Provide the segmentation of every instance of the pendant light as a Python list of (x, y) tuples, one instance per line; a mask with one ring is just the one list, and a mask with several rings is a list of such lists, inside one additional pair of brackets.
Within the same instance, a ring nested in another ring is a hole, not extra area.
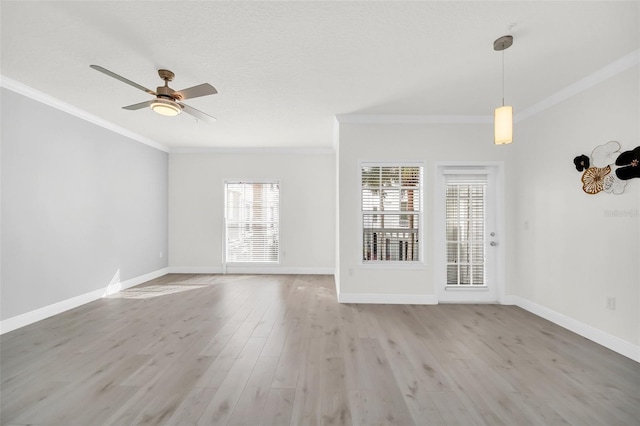
[(495, 109), (494, 116), (494, 143), (497, 145), (508, 144), (513, 141), (513, 111), (512, 106), (505, 106), (504, 101), (504, 51), (513, 44), (513, 37), (509, 35), (505, 35), (494, 41), (494, 51), (502, 51), (502, 106)]

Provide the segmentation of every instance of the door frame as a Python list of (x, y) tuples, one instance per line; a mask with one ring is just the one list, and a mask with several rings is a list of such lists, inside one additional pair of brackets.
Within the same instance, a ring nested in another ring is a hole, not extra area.
[[(448, 161), (446, 162), (436, 162), (434, 170), (435, 174), (433, 191), (434, 197), (433, 225), (434, 247), (434, 277), (435, 295), (439, 301), (445, 291), (446, 281), (446, 220), (444, 199), (445, 195), (445, 170), (458, 168), (465, 169), (479, 168), (492, 170), (495, 180), (494, 190), (495, 198), (495, 224), (498, 237), (498, 244), (495, 255), (495, 271), (496, 303), (505, 304), (505, 257), (507, 242), (507, 237), (505, 233), (504, 172), (504, 162), (489, 161), (485, 162), (458, 162)], [(452, 302), (447, 301), (441, 303), (495, 303), (490, 302), (467, 300), (468, 301)], [(482, 290), (467, 290), (470, 292)]]

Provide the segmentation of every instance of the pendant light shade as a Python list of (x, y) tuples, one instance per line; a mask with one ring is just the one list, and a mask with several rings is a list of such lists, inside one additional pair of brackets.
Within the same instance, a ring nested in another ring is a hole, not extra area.
[(513, 110), (512, 106), (504, 106), (504, 82), (505, 78), (504, 67), (504, 51), (513, 44), (513, 37), (509, 35), (501, 37), (494, 41), (494, 51), (502, 51), (502, 106), (495, 109), (494, 116), (494, 144), (499, 145), (510, 144), (513, 140)]
[(495, 109), (494, 116), (494, 143), (497, 145), (510, 144), (513, 140), (513, 115), (512, 106), (502, 106)]

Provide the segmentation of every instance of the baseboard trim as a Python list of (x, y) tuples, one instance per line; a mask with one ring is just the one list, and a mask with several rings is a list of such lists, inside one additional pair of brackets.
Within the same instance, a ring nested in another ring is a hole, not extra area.
[(22, 314), (0, 321), (0, 335), (34, 323), (85, 304), (106, 296), (167, 274), (169, 268), (163, 268), (152, 272), (120, 282), (118, 281), (109, 283), (106, 288), (103, 288), (80, 295)]
[(538, 316), (548, 320), (579, 335), (595, 342), (635, 361), (640, 363), (640, 347), (610, 334), (545, 307), (523, 298), (516, 296), (509, 296), (514, 304)]
[(168, 269), (170, 274), (222, 274), (222, 267), (190, 267), (170, 266)]
[[(334, 275), (334, 268), (295, 267), (284, 267), (276, 266), (272, 267), (266, 266), (236, 266), (226, 265), (226, 274), (254, 274), (258, 275), (262, 274), (285, 275)], [(170, 273), (191, 274), (223, 274), (223, 267), (187, 267), (173, 266), (168, 268)]]
[(338, 299), (339, 303), (350, 303), (373, 304), (396, 304), (419, 305), (434, 305), (438, 303), (437, 295), (425, 295), (403, 294), (381, 294), (359, 293), (338, 293)]
[[(0, 335), (34, 323), (109, 295), (170, 273), (205, 273), (218, 274), (222, 273), (222, 268), (210, 267), (168, 267), (120, 282), (111, 283), (104, 289), (100, 289), (74, 297), (4, 320), (0, 322)], [(518, 296), (510, 295), (504, 297), (503, 304), (515, 305), (612, 350), (635, 361), (640, 363), (640, 347), (610, 334), (538, 304)], [(437, 295), (387, 294), (357, 293), (338, 293), (338, 303), (387, 304), (433, 305), (438, 304)], [(227, 267), (227, 273), (248, 274), (279, 274), (334, 275), (334, 268), (277, 268)]]

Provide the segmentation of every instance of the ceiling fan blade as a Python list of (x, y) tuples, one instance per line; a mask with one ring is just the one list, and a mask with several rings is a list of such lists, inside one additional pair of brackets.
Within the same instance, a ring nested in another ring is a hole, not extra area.
[(155, 92), (140, 85), (119, 75), (112, 72), (100, 66), (96, 65), (90, 65), (91, 68), (103, 73), (111, 77), (121, 81), (127, 84), (154, 96), (158, 94)]
[(217, 120), (216, 118), (211, 116), (196, 109), (185, 104), (181, 103), (178, 104), (183, 108), (184, 112), (189, 114), (201, 120), (209, 122), (216, 122)]
[(154, 100), (149, 100), (151, 101), (147, 101), (131, 105), (123, 107), (123, 109), (130, 110), (136, 110), (141, 109), (147, 107), (149, 107), (153, 101)]
[(178, 91), (173, 94), (177, 99), (182, 100), (190, 99), (194, 98), (208, 95), (212, 95), (218, 93), (216, 89), (211, 85), (207, 83), (204, 83), (199, 85)]

